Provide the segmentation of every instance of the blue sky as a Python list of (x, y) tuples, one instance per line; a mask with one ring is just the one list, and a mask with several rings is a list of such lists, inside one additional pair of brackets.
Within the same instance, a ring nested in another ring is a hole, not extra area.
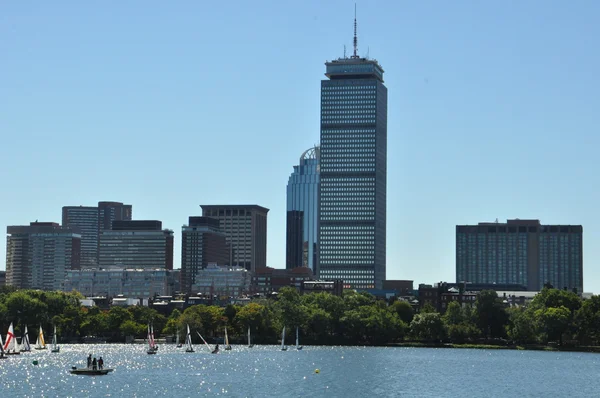
[[(62, 205), (95, 205), (100, 199), (132, 203), (134, 219), (161, 219), (165, 227), (176, 230), (175, 264), (180, 264), (180, 231), (188, 216), (201, 214), (199, 204), (250, 203), (268, 207), (268, 265), (279, 269), (285, 265), (285, 196), (288, 177), (302, 152), (318, 142), (320, 86), (325, 61), (342, 56), (344, 44), (351, 51), (354, 2), (341, 0), (289, 2), (112, 1), (100, 3), (58, 0), (51, 2), (3, 2), (0, 6), (0, 168), (2, 197), (0, 227), (40, 220), (60, 222)], [(455, 225), (516, 218), (536, 218), (547, 224), (582, 224), (584, 228), (584, 290), (600, 293), (600, 229), (598, 165), (600, 103), (599, 2), (530, 1), (524, 2), (443, 2), (375, 1), (358, 3), (359, 53), (380, 60), (388, 89), (388, 220), (387, 279), (414, 279), (416, 284), (455, 279)], [(5, 258), (5, 240), (0, 240), (0, 257)]]

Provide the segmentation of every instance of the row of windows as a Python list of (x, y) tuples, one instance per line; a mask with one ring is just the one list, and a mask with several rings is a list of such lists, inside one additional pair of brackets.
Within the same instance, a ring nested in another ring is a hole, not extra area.
[(350, 167), (346, 168), (338, 168), (322, 167), (322, 172), (375, 172), (375, 168), (363, 167), (365, 168), (354, 168)]
[(332, 91), (334, 92), (339, 91), (351, 91), (351, 92), (359, 90), (362, 91), (366, 90), (369, 92), (375, 92), (376, 90), (376, 86), (370, 85), (362, 85), (350, 86), (346, 85), (342, 86), (340, 85), (336, 85), (334, 86), (324, 86), (323, 85), (322, 90), (327, 92)]
[(368, 142), (356, 143), (352, 143), (341, 141), (337, 142), (337, 144), (344, 144), (342, 145), (332, 145), (321, 149), (321, 158), (324, 156), (334, 155), (338, 153), (351, 152), (357, 152), (357, 150), (363, 150), (363, 152), (371, 153), (374, 152), (375, 144), (376, 144), (374, 139)]

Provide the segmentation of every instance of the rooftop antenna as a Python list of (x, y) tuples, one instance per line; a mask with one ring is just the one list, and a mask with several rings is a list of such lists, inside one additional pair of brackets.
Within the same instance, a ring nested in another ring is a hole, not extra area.
[(354, 50), (352, 58), (356, 59), (360, 57), (357, 54), (357, 28), (356, 9), (356, 2), (355, 5), (355, 9), (354, 28), (354, 35), (353, 42)]

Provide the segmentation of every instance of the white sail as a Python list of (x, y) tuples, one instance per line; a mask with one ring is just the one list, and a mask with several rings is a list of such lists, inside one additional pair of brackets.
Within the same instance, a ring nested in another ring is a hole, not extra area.
[(21, 351), (25, 351), (26, 352), (31, 350), (31, 348), (28, 335), (28, 331), (27, 324), (24, 329), (24, 334), (22, 338), (21, 345), (22, 346)]
[(227, 333), (227, 329), (225, 326), (225, 345), (228, 346), (229, 346), (228, 334)]
[(52, 353), (56, 353), (60, 352), (60, 348), (57, 343), (57, 334), (56, 327), (54, 324), (53, 333), (51, 347), (51, 351)]
[(176, 346), (179, 347), (180, 345), (180, 333), (179, 329), (177, 329), (176, 340)]
[(42, 326), (40, 324), (38, 336), (36, 341), (36, 345), (35, 348), (38, 349), (45, 349), (46, 347), (43, 332)]
[(9, 353), (11, 352), (15, 352), (16, 348), (16, 339), (14, 333), (13, 324), (11, 321), (7, 334), (6, 341), (3, 348), (5, 352)]
[(197, 333), (209, 351), (211, 352), (213, 351), (208, 344), (201, 334), (197, 331)]
[(285, 350), (288, 348), (286, 347), (285, 346), (285, 332), (286, 328), (285, 325), (282, 332), (281, 343), (281, 350)]
[(251, 346), (251, 336), (250, 325), (248, 328), (247, 334), (248, 342), (248, 346)]
[(192, 345), (191, 334), (189, 326), (189, 323), (187, 326), (187, 332), (185, 344), (186, 344), (186, 352), (194, 352)]
[(296, 347), (299, 347), (299, 342), (298, 327), (296, 327)]

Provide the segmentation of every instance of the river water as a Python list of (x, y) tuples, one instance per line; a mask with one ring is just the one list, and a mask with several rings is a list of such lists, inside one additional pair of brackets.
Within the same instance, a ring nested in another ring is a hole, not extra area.
[[(211, 355), (205, 346), (195, 346), (196, 353), (186, 353), (172, 345), (161, 345), (158, 355), (146, 355), (146, 345), (61, 345), (61, 353), (31, 352), (0, 361), (0, 397), (188, 397), (211, 396), (246, 397), (305, 397), (310, 396), (349, 397), (445, 397), (458, 396), (481, 397), (531, 397), (554, 396), (585, 397), (600, 396), (600, 354), (502, 350), (347, 347), (305, 347), (301, 352), (292, 347), (284, 353), (278, 346), (233, 346), (232, 351)], [(68, 371), (73, 366), (83, 367), (88, 353), (104, 357), (105, 367), (116, 369), (111, 374), (95, 377), (71, 375)]]

